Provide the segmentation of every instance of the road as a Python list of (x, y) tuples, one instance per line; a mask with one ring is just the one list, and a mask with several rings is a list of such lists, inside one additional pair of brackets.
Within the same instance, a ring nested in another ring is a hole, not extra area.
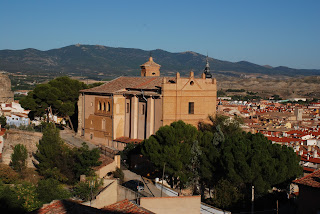
[[(144, 191), (141, 191), (140, 193), (148, 197), (161, 197), (161, 190), (160, 190), (154, 185), (152, 181), (146, 178), (143, 178), (139, 175), (129, 170), (123, 170), (124, 176), (124, 180), (125, 182), (131, 180), (138, 180), (144, 182), (145, 186)], [(164, 193), (162, 193), (163, 198), (164, 197), (166, 197), (169, 196)]]
[(68, 144), (75, 147), (81, 147), (83, 142), (86, 142), (89, 147), (89, 149), (98, 148), (97, 146), (77, 136), (76, 135), (73, 131), (66, 129), (62, 130), (61, 129), (60, 134), (61, 138)]

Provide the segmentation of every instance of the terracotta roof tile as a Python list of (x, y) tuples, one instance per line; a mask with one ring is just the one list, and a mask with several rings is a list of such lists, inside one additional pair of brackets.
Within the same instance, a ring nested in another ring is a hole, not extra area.
[(144, 140), (140, 139), (133, 139), (126, 137), (120, 137), (114, 140), (119, 142), (126, 143), (132, 143), (137, 144), (142, 142)]
[(148, 61), (140, 66), (140, 67), (145, 66), (160, 67), (162, 67), (160, 65), (154, 62), (152, 57), (149, 57), (149, 61)]
[(93, 168), (96, 170), (99, 169), (110, 164), (114, 161), (113, 159), (104, 155), (100, 155), (99, 161), (101, 161), (101, 165)]
[(119, 202), (112, 204), (103, 208), (102, 209), (102, 210), (117, 213), (122, 213), (139, 214), (154, 214), (154, 213), (148, 210), (138, 206), (134, 204), (127, 199), (124, 200)]
[(320, 188), (320, 170), (318, 170), (306, 176), (299, 179), (294, 180), (293, 182), (297, 184), (304, 185), (317, 188)]
[(108, 214), (113, 212), (104, 211), (96, 208), (95, 208), (83, 205), (75, 201), (67, 200), (55, 200), (48, 204), (45, 204), (40, 208), (36, 210), (31, 212), (31, 214), (68, 214), (72, 213), (83, 214)]
[[(89, 89), (82, 90), (79, 92), (84, 92), (109, 93), (113, 93), (125, 91), (127, 88), (132, 89), (141, 89), (158, 90), (161, 85), (162, 82), (164, 77), (119, 77), (100, 86)], [(166, 80), (168, 81), (177, 79), (174, 77), (167, 77)]]

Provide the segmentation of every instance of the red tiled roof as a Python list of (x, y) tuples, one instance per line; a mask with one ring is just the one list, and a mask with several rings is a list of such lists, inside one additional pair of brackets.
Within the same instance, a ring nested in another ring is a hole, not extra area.
[(267, 137), (268, 139), (269, 140), (277, 142), (289, 142), (287, 143), (292, 142), (302, 142), (305, 140), (295, 138), (291, 138), (281, 137), (283, 138), (275, 137)]
[(143, 66), (152, 66), (155, 67), (153, 66), (158, 67), (162, 67), (160, 65), (154, 62), (152, 57), (150, 56), (148, 61), (140, 66), (140, 67)]
[(142, 142), (144, 140), (140, 139), (133, 139), (126, 137), (120, 137), (114, 140), (119, 142), (126, 143), (132, 143), (137, 144)]
[(316, 158), (310, 157), (309, 158), (308, 160), (306, 156), (301, 156), (301, 161), (309, 162), (313, 163), (320, 164), (320, 158)]
[(96, 170), (99, 169), (110, 164), (114, 161), (113, 159), (104, 155), (100, 155), (99, 161), (101, 161), (101, 165), (93, 168)]
[[(124, 91), (126, 88), (135, 89), (146, 89), (157, 90), (159, 86), (160, 88), (164, 77), (124, 77), (122, 76), (106, 83), (100, 86), (89, 89), (82, 90), (79, 92), (86, 92), (107, 93), (112, 93)], [(168, 81), (177, 79), (174, 77), (166, 77), (167, 82)]]
[(313, 168), (307, 167), (303, 167), (303, 171), (314, 172), (316, 170)]
[(102, 210), (117, 213), (122, 213), (139, 214), (154, 214), (154, 213), (148, 210), (138, 206), (134, 204), (127, 199), (124, 200), (119, 202), (112, 204), (103, 208), (102, 209)]
[(302, 178), (294, 180), (293, 182), (297, 184), (305, 185), (308, 186), (318, 188), (320, 188), (320, 170), (318, 170)]
[(99, 209), (83, 205), (75, 201), (67, 200), (55, 200), (48, 204), (45, 204), (40, 208), (36, 210), (31, 212), (31, 214), (67, 214), (71, 213), (84, 214), (110, 214), (110, 212), (101, 210)]

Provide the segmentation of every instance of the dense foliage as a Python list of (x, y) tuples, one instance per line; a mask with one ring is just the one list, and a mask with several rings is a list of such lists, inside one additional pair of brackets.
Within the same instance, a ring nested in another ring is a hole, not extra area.
[[(52, 200), (56, 200), (68, 198), (72, 196), (79, 197), (85, 200), (99, 191), (102, 185), (102, 181), (94, 177), (93, 167), (100, 165), (99, 158), (100, 154), (98, 149), (89, 150), (88, 146), (84, 142), (81, 148), (71, 149), (64, 144), (59, 135), (59, 130), (51, 123), (43, 123), (44, 129), (43, 136), (39, 142), (37, 151), (35, 157), (38, 162), (36, 166), (38, 173), (35, 170), (25, 167), (25, 163), (27, 151), (23, 145), (18, 144), (14, 149), (11, 165), (15, 170), (5, 164), (0, 164), (0, 206), (1, 212), (8, 213), (25, 213), (36, 209), (46, 203), (50, 203)], [(90, 177), (84, 182), (77, 182), (82, 174)], [(90, 185), (88, 188), (88, 181), (93, 181), (92, 192)]]
[(70, 192), (66, 189), (64, 189), (60, 182), (54, 179), (50, 178), (49, 179), (41, 180), (39, 181), (38, 186), (36, 189), (36, 192), (39, 198), (42, 202), (43, 203), (49, 203), (53, 200), (65, 199), (71, 197), (71, 196)]
[[(79, 95), (79, 90), (87, 88), (85, 84), (77, 80), (70, 79), (69, 77), (59, 77), (53, 80), (52, 80), (45, 84), (40, 84), (36, 86), (34, 90), (28, 93), (28, 95), (20, 100), (21, 106), (26, 109), (31, 110), (30, 114), (28, 115), (32, 118), (36, 116), (42, 117), (46, 114), (48, 118), (49, 113), (63, 117), (69, 119), (76, 113), (77, 109), (77, 103)], [(73, 123), (77, 123), (74, 120)], [(72, 125), (72, 123), (69, 124)]]
[(47, 178), (53, 178), (58, 180), (62, 182), (73, 183), (80, 178), (82, 174), (89, 176), (93, 174), (93, 170), (92, 167), (100, 165), (99, 159), (100, 153), (98, 149), (89, 150), (88, 146), (84, 143), (81, 148), (70, 149), (66, 146), (62, 140), (59, 135), (59, 131), (53, 124), (49, 123), (44, 130), (42, 139), (39, 141), (38, 150), (35, 156), (39, 163), (38, 162), (37, 166), (39, 173)]
[(198, 131), (193, 125), (186, 124), (182, 121), (173, 122), (170, 126), (164, 126), (160, 128), (157, 132), (148, 139), (143, 142), (142, 147), (142, 153), (148, 157), (150, 161), (154, 163), (157, 168), (161, 169), (165, 166), (165, 170), (169, 180), (170, 184), (178, 184), (181, 189), (187, 184), (188, 179), (191, 175), (191, 172), (188, 167), (190, 163), (191, 151), (192, 143), (197, 139), (197, 135)]
[[(142, 143), (142, 153), (147, 156), (159, 171), (163, 169), (164, 164), (166, 163), (165, 172), (171, 185), (178, 183), (179, 187), (192, 186), (195, 192), (200, 185), (202, 195), (205, 189), (212, 189), (214, 194), (211, 197), (211, 203), (222, 208), (230, 208), (240, 201), (250, 201), (251, 193), (251, 187), (254, 186), (256, 197), (264, 196), (273, 187), (286, 188), (288, 183), (303, 173), (299, 163), (299, 158), (294, 152), (292, 148), (271, 143), (268, 139), (261, 134), (245, 133), (240, 129), (241, 119), (236, 117), (233, 119), (223, 116), (210, 117), (211, 123), (203, 123), (199, 124), (199, 132), (195, 127), (188, 125), (181, 121), (175, 122), (168, 126), (161, 127), (157, 133)], [(200, 152), (196, 147), (199, 142)]]
[(76, 184), (73, 190), (74, 194), (74, 196), (83, 200), (86, 201), (92, 200), (93, 195), (95, 195), (99, 192), (101, 187), (103, 184), (103, 180), (96, 177), (90, 177), (85, 181), (81, 181)]

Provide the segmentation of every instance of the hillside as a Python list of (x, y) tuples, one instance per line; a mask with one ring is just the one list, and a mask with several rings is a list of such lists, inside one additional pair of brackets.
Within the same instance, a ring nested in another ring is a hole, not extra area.
[[(95, 45), (72, 45), (66, 47), (44, 51), (34, 49), (14, 50), (0, 50), (0, 70), (4, 70), (12, 73), (35, 74), (41, 75), (45, 74), (58, 75), (70, 75), (87, 76), (93, 78), (100, 79), (108, 77), (114, 77), (122, 75), (127, 75), (131, 76), (140, 74), (140, 65), (144, 63), (148, 58), (151, 52), (146, 50), (127, 48), (117, 48)], [(244, 61), (237, 62), (235, 63), (209, 58), (211, 68), (217, 75), (230, 76), (239, 76), (247, 74), (293, 76), (302, 75), (306, 76), (313, 75), (320, 75), (320, 70), (313, 69), (296, 69), (285, 67), (280, 67), (262, 66)], [(179, 53), (172, 53), (158, 49), (152, 51), (152, 55), (156, 62), (161, 65), (161, 75), (173, 75), (176, 71), (185, 74), (192, 70), (198, 75), (202, 72), (205, 65), (206, 56), (190, 51)]]

